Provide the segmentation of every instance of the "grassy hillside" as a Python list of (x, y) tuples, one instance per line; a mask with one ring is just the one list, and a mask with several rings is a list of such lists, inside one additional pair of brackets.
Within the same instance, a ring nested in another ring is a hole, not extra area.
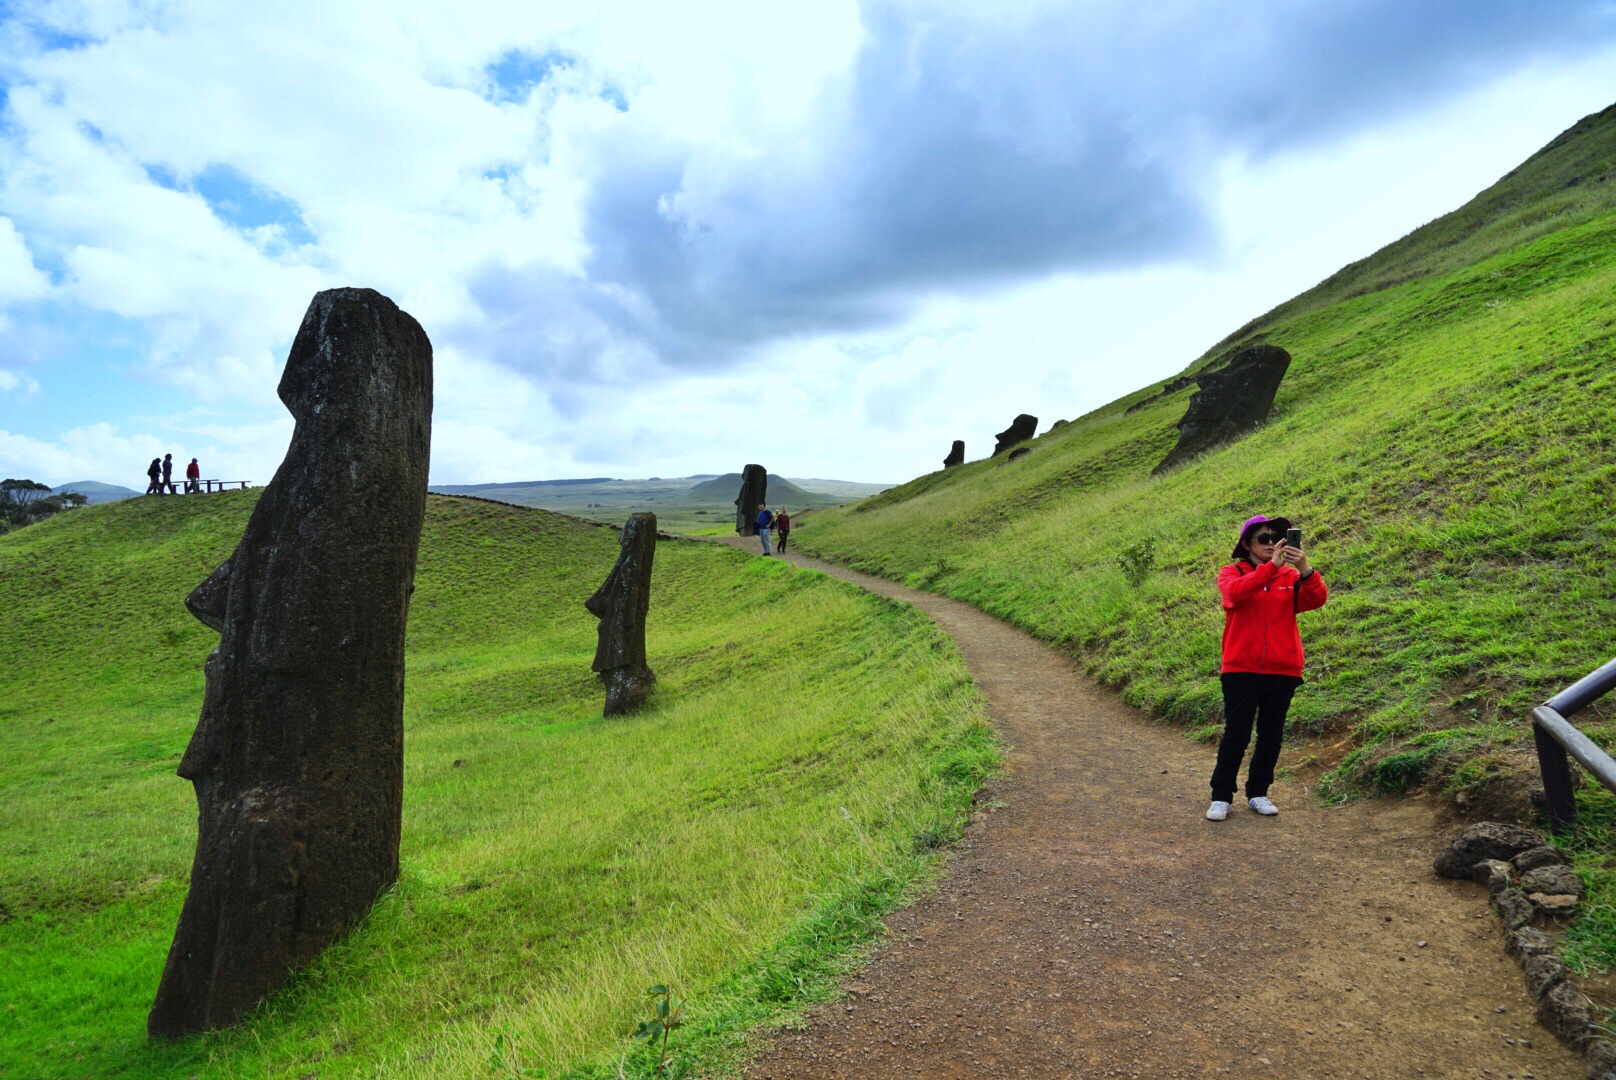
[(195, 836), (195, 800), (173, 770), (195, 724), (202, 688), (201, 662), (218, 637), (186, 614), (179, 599), (235, 546), (256, 492), (178, 499), (139, 499), (76, 511), (0, 539), (0, 1031), (0, 1074), (35, 1077), (356, 1076), (612, 1075), (651, 983), (669, 983), (692, 1004), (674, 1046), (712, 1063), (734, 1054), (740, 1030), (816, 994), (955, 830), (993, 753), (966, 675), (949, 642), (922, 616), (822, 577), (715, 546), (666, 541), (658, 548), (648, 650), (661, 680), (647, 711), (625, 720), (601, 720), (602, 693), (589, 671), (595, 624), (581, 606), (616, 558), (616, 534), (537, 510), (431, 497), (408, 639), (403, 879), (367, 923), (241, 1030), (163, 1047), (146, 1045), (143, 1025), (184, 892)]
[[(1149, 474), (1171, 447), (1192, 386), (1151, 401), (1152, 386), (1034, 441), (1025, 460), (991, 459), (924, 476), (859, 504), (813, 514), (796, 534), (801, 550), (961, 598), (1066, 647), (1130, 701), (1213, 739), (1222, 718), (1217, 677), (1222, 619), (1212, 581), (1244, 518), (1258, 512), (1293, 516), (1333, 592), (1327, 608), (1303, 618), (1310, 679), (1292, 710), (1295, 733), (1322, 735), (1315, 760), (1326, 794), (1400, 791), (1425, 782), (1472, 793), (1526, 761), (1526, 708), (1615, 655), (1616, 519), (1616, 118), (1616, 108), (1584, 121), (1476, 200), (1257, 320), (1191, 365), (1193, 369), (1260, 335), (1294, 356), (1266, 428), (1156, 479)], [(1583, 719), (1607, 745), (1616, 734), (1609, 704)], [(1592, 857), (1585, 869), (1610, 884), (1610, 863)], [(1135, 586), (1123, 572), (1124, 560), (1147, 570)]]

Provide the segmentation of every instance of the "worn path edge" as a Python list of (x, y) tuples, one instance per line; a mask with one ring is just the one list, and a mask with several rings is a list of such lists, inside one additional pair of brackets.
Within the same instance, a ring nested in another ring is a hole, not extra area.
[[(1212, 753), (1121, 703), (1056, 650), (965, 604), (791, 553), (785, 560), (918, 607), (954, 638), (1009, 749), (1003, 774), (990, 783), (936, 890), (893, 917), (868, 966), (845, 983), (846, 998), (811, 1008), (796, 1026), (767, 1035), (745, 1073), (750, 1078), (1028, 1077), (1582, 1077), (1585, 1064), (1535, 1024), (1532, 1002), (1477, 886), (1436, 879), (1429, 866), (1441, 840), (1437, 813), (1421, 799), (1320, 808), (1292, 781), (1281, 780), (1272, 794), (1284, 812), (1269, 820), (1238, 806), (1224, 824), (1203, 820)], [(720, 541), (757, 554), (755, 538)]]

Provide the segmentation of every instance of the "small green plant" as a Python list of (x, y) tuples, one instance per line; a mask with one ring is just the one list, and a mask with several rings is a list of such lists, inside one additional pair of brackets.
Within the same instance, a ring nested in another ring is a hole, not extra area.
[(1142, 586), (1156, 566), (1156, 550), (1154, 540), (1146, 538), (1124, 546), (1117, 559), (1117, 563), (1129, 583), (1136, 588)]
[(657, 983), (646, 990), (646, 996), (652, 999), (652, 1017), (639, 1023), (633, 1035), (634, 1040), (645, 1042), (657, 1051), (656, 1072), (665, 1071), (669, 1038), (672, 1031), (682, 1025), (682, 1013), (686, 1002), (672, 996), (668, 986)]

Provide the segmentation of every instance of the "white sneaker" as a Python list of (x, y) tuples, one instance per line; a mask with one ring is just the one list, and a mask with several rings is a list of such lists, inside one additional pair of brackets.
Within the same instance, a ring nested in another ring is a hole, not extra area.
[(1273, 816), (1278, 814), (1279, 810), (1271, 800), (1264, 796), (1248, 799), (1248, 804), (1252, 810), (1263, 816)]
[(1208, 821), (1222, 821), (1227, 819), (1231, 809), (1231, 804), (1225, 801), (1213, 800), (1210, 805), (1205, 815)]

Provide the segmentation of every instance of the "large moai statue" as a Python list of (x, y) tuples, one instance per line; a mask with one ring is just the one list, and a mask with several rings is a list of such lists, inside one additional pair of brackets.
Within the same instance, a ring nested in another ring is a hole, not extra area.
[(943, 462), (944, 469), (962, 464), (965, 459), (965, 444), (963, 440), (954, 440), (950, 452)]
[(743, 469), (740, 493), (735, 502), (737, 509), (736, 532), (743, 537), (756, 535), (755, 523), (759, 505), (766, 504), (767, 473), (763, 466), (749, 463)]
[(645, 630), (650, 600), (651, 576), (657, 536), (657, 519), (653, 513), (633, 513), (622, 530), (619, 557), (604, 584), (584, 603), (589, 612), (599, 618), (597, 650), (592, 667), (607, 690), (603, 716), (609, 717), (634, 711), (643, 704), (656, 680), (646, 659)]
[(998, 455), (1018, 444), (1031, 439), (1035, 436), (1038, 421), (1037, 417), (1027, 414), (1019, 414), (1013, 421), (1009, 428), (997, 434), (993, 457)]
[(1191, 396), (1186, 412), (1178, 425), (1180, 433), (1177, 444), (1152, 473), (1157, 474), (1186, 459), (1246, 433), (1260, 425), (1266, 420), (1291, 359), (1287, 351), (1277, 346), (1260, 344), (1241, 349), (1226, 366), (1194, 377), (1200, 389)]
[(421, 326), (386, 297), (369, 289), (335, 289), (315, 295), (291, 348), (278, 393), (297, 423), (287, 455), (255, 506), (236, 551), (187, 598), (187, 608), (222, 636), (205, 665), (205, 693), (199, 722), (177, 771), (195, 786), (199, 809), (198, 839), (189, 889), (147, 1025), (151, 1036), (170, 1037), (233, 1024), (361, 918), (398, 875), (403, 771), (404, 641), (426, 497), (432, 403), (432, 347)]

